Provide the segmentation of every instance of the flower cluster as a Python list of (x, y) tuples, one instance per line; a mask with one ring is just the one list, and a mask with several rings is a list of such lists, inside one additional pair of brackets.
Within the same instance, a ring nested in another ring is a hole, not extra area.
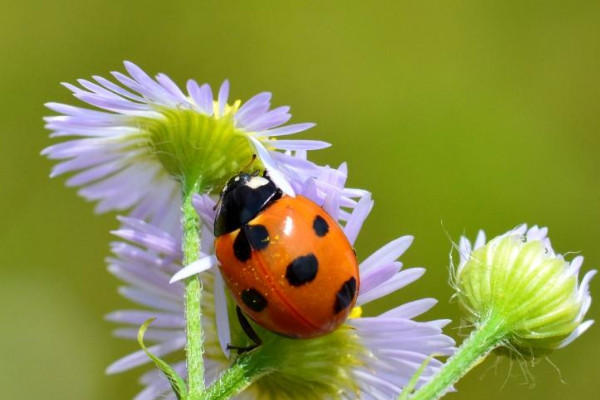
[[(178, 357), (186, 344), (183, 284), (171, 281), (198, 273), (203, 283), (202, 311), (207, 385), (222, 374), (237, 358), (227, 350), (227, 343), (239, 343), (246, 339), (233, 312), (213, 255), (214, 198), (228, 177), (244, 168), (255, 153), (258, 157), (255, 167), (268, 170), (270, 176), (287, 195), (304, 195), (324, 208), (342, 227), (350, 242), (354, 243), (373, 205), (370, 192), (346, 187), (347, 167), (320, 166), (308, 160), (307, 151), (327, 147), (327, 143), (310, 140), (286, 140), (279, 137), (304, 131), (314, 125), (307, 123), (284, 125), (290, 118), (289, 107), (270, 108), (270, 93), (260, 93), (243, 104), (239, 101), (229, 102), (229, 84), (225, 80), (215, 98), (209, 85), (188, 81), (186, 94), (163, 73), (152, 78), (132, 63), (125, 62), (128, 75), (113, 71), (117, 83), (99, 76), (79, 81), (79, 86), (65, 84), (77, 98), (96, 109), (51, 103), (47, 107), (61, 114), (45, 118), (53, 137), (70, 137), (68, 141), (48, 147), (42, 154), (60, 161), (53, 169), (52, 176), (73, 172), (66, 185), (80, 187), (79, 192), (86, 199), (98, 202), (97, 211), (129, 210), (128, 216), (120, 218), (121, 227), (113, 233), (121, 239), (111, 244), (112, 256), (108, 259), (109, 271), (127, 284), (120, 289), (121, 294), (142, 308), (109, 313), (108, 319), (123, 326), (114, 331), (116, 336), (134, 340), (140, 325), (150, 318), (157, 318), (146, 334), (146, 340), (155, 344), (148, 349), (154, 354), (174, 360), (173, 369), (182, 376), (186, 376), (186, 363)], [(361, 283), (357, 304), (346, 324), (332, 334), (309, 340), (287, 339), (266, 331), (258, 331), (264, 343), (256, 352), (271, 369), (242, 394), (254, 398), (330, 397), (375, 399), (396, 397), (423, 363), (432, 355), (450, 355), (455, 343), (441, 332), (448, 320), (418, 322), (413, 319), (432, 307), (436, 300), (424, 299), (400, 306), (374, 317), (363, 317), (361, 306), (387, 295), (417, 280), (425, 271), (421, 268), (403, 269), (398, 259), (411, 244), (412, 238), (406, 235), (391, 242), (360, 262)], [(189, 191), (194, 184), (201, 188), (193, 203), (203, 222), (200, 261), (182, 268), (181, 192)], [(169, 384), (156, 370), (144, 374), (140, 382), (146, 387), (135, 399), (176, 398), (169, 391)], [(146, 353), (138, 351), (110, 365), (107, 372), (116, 373), (149, 363)], [(434, 358), (419, 376), (418, 386), (427, 381), (442, 365)]]
[[(416, 322), (412, 319), (429, 310), (436, 302), (432, 299), (424, 299), (400, 306), (375, 317), (360, 317), (360, 307), (412, 283), (425, 272), (422, 268), (402, 269), (402, 264), (396, 260), (411, 244), (413, 238), (406, 236), (393, 240), (360, 263), (361, 286), (356, 308), (345, 326), (324, 338), (305, 340), (286, 339), (265, 331), (259, 331), (265, 346), (281, 349), (286, 356), (277, 362), (281, 372), (261, 378), (249, 391), (257, 398), (269, 398), (268, 393), (288, 393), (289, 399), (307, 395), (307, 388), (313, 388), (315, 397), (340, 392), (347, 398), (392, 398), (398, 395), (420, 365), (431, 355), (450, 355), (454, 342), (440, 331), (449, 321)], [(109, 260), (110, 271), (131, 286), (120, 291), (130, 299), (153, 310), (121, 311), (108, 315), (111, 321), (127, 325), (128, 328), (115, 330), (116, 335), (134, 339), (137, 326), (151, 315), (159, 316), (146, 337), (158, 343), (150, 350), (161, 355), (175, 353), (184, 347), (182, 286), (168, 286), (169, 275), (180, 269), (181, 254), (178, 237), (137, 220), (122, 218), (123, 227), (113, 233), (129, 242), (117, 242), (112, 245), (114, 257)], [(223, 283), (216, 268), (200, 273), (209, 297), (203, 298), (203, 321), (206, 328), (206, 362), (208, 366), (207, 385), (224, 371), (235, 358), (225, 347), (230, 343), (239, 343), (245, 336), (236, 319), (227, 313), (226, 300)], [(168, 381), (150, 379), (154, 372), (144, 376), (141, 382), (149, 384), (139, 398), (148, 399), (161, 398), (169, 393)], [(116, 362), (109, 368), (109, 372), (119, 372), (150, 362), (141, 350)], [(362, 223), (372, 203), (359, 200), (348, 214), (347, 233)], [(207, 196), (197, 198), (196, 205), (207, 226), (214, 216), (214, 200)], [(212, 252), (213, 238), (209, 229), (203, 229), (202, 253), (208, 257)], [(425, 382), (441, 366), (438, 360), (432, 360), (420, 379)], [(178, 361), (177, 365), (184, 374), (184, 363)], [(294, 389), (299, 387), (305, 388), (294, 395)], [(344, 190), (338, 186), (338, 196)]]

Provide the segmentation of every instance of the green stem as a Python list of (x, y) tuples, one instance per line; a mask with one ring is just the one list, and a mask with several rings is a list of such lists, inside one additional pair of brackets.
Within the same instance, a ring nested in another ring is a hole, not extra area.
[(481, 362), (487, 355), (499, 345), (506, 336), (505, 324), (501, 317), (491, 316), (476, 328), (457, 350), (455, 354), (445, 363), (440, 371), (425, 385), (418, 390), (410, 400), (432, 400), (441, 398), (450, 388), (454, 384), (475, 366)]
[(213, 383), (205, 392), (202, 400), (226, 400), (240, 393), (258, 379), (268, 373), (258, 365), (259, 363), (255, 359), (258, 355), (257, 351), (243, 355), (239, 358), (236, 363), (223, 373), (218, 380)]
[[(205, 389), (204, 380), (203, 347), (203, 333), (201, 323), (201, 311), (202, 285), (197, 276), (192, 276), (185, 281), (185, 309), (187, 342), (186, 351), (188, 378), (188, 400), (200, 400)], [(182, 216), (183, 238), (182, 242), (183, 258), (183, 265), (187, 266), (198, 259), (200, 252), (200, 224), (198, 215), (192, 204), (193, 195), (199, 191), (200, 183), (198, 182), (191, 187), (184, 185), (182, 195)]]

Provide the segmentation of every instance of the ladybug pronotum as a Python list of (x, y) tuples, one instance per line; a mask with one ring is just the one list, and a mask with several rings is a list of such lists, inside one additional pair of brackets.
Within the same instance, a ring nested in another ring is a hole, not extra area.
[(229, 180), (221, 195), (214, 228), (216, 253), (224, 280), (235, 301), (244, 313), (261, 326), (275, 333), (294, 338), (313, 338), (331, 332), (344, 322), (355, 303), (359, 286), (358, 264), (352, 247), (339, 225), (317, 204), (303, 196), (287, 196), (265, 175), (241, 173)]

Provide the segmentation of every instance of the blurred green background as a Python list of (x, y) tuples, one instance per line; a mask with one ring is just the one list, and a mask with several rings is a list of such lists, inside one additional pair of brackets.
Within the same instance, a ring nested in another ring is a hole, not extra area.
[[(138, 389), (136, 372), (106, 377), (103, 368), (137, 346), (111, 337), (103, 315), (114, 309), (131, 307), (115, 293), (119, 283), (106, 272), (103, 260), (108, 253), (109, 231), (117, 226), (114, 215), (93, 216), (91, 206), (48, 175), (52, 163), (37, 154), (52, 142), (43, 127), (44, 101), (75, 102), (61, 82), (122, 69), (122, 59), (132, 60), (151, 73), (165, 72), (182, 85), (188, 77), (218, 85), (225, 77), (231, 79), (233, 96), (245, 99), (262, 90), (273, 91), (275, 105), (291, 104), (295, 122), (312, 121), (319, 123), (307, 136), (330, 141), (334, 147), (314, 154), (315, 161), (337, 165), (346, 159), (350, 167), (350, 185), (372, 190), (377, 204), (357, 243), (358, 254), (364, 256), (398, 235), (415, 234), (416, 242), (403, 259), (406, 265), (427, 266), (427, 274), (420, 281), (367, 309), (368, 314), (420, 297), (437, 297), (441, 303), (426, 317), (453, 319), (448, 333), (458, 339), (459, 313), (447, 283), (450, 242), (465, 233), (473, 237), (481, 227), (494, 236), (524, 222), (549, 226), (555, 248), (560, 252), (579, 251), (586, 256), (584, 270), (600, 266), (600, 206), (600, 1), (493, 1), (416, 2), (393, 1), (277, 2), (269, 1), (51, 1), (0, 1), (0, 156), (2, 222), (0, 226), (0, 399), (131, 399)], [(597, 362), (600, 357), (600, 327), (594, 327), (578, 341), (550, 357), (556, 368), (544, 360), (530, 371), (536, 379), (533, 389), (518, 366), (489, 359), (458, 384), (459, 392), (448, 399), (538, 399), (593, 398), (600, 390)], [(598, 318), (598, 298), (588, 317)], [(591, 292), (600, 296), (596, 279)]]

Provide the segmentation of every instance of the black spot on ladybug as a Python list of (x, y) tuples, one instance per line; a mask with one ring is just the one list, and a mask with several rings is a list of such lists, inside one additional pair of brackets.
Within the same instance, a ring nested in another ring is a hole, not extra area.
[(252, 250), (261, 250), (267, 247), (269, 243), (269, 233), (265, 226), (261, 225), (244, 225), (241, 229), (234, 241), (233, 246), (234, 255), (239, 261), (244, 262), (250, 259)]
[(314, 220), (313, 223), (313, 229), (315, 232), (317, 236), (322, 237), (326, 235), (328, 233), (329, 229), (328, 222), (327, 224), (326, 220), (319, 215), (317, 215)]
[(251, 254), (251, 250), (250, 244), (246, 235), (246, 230), (241, 228), (238, 234), (234, 241), (233, 246), (233, 251), (235, 256), (239, 261), (244, 262), (250, 259)]
[(241, 294), (241, 298), (245, 305), (252, 310), (256, 312), (262, 311), (268, 304), (268, 302), (264, 296), (254, 288), (244, 289)]
[(352, 277), (344, 283), (338, 292), (337, 291), (334, 307), (334, 311), (336, 314), (348, 307), (352, 301), (355, 295), (356, 289), (356, 278)]
[(246, 225), (242, 228), (245, 230), (246, 236), (251, 248), (254, 250), (261, 250), (266, 248), (269, 244), (269, 233), (267, 229), (264, 225)]
[(318, 270), (318, 261), (314, 254), (311, 253), (305, 256), (300, 256), (295, 259), (287, 266), (286, 273), (286, 278), (291, 286), (300, 286), (310, 282), (316, 277)]

